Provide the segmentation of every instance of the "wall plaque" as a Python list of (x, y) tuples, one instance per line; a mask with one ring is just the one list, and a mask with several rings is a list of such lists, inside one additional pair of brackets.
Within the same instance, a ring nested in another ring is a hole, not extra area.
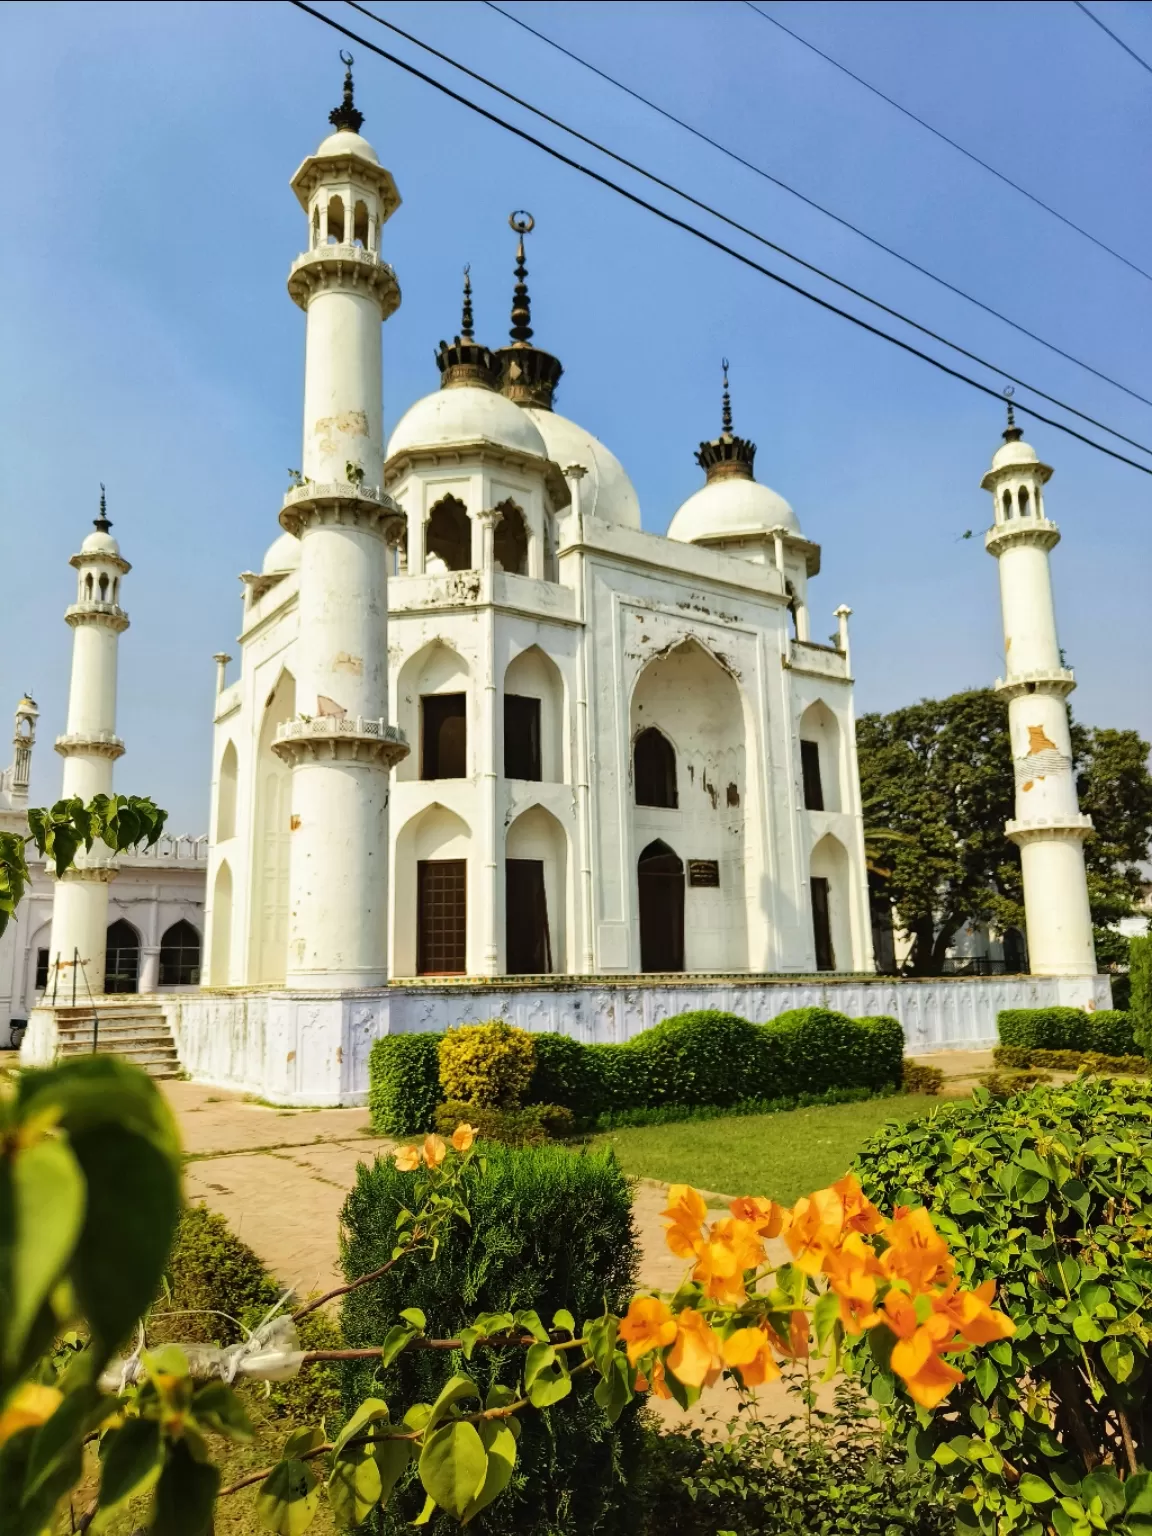
[(688, 882), (690, 886), (699, 887), (718, 887), (720, 883), (718, 860), (690, 860), (688, 862)]

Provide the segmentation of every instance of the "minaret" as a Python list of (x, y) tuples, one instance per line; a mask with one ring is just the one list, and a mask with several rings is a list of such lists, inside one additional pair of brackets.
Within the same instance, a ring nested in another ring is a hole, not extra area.
[(35, 732), (39, 711), (29, 692), (25, 694), (18, 703), (15, 714), (12, 764), (0, 777), (0, 808), (18, 810), (26, 807), (28, 799), (32, 750), (35, 743)]
[(1079, 812), (1074, 775), (1066, 699), (1075, 686), (1074, 673), (1064, 665), (1057, 634), (1048, 556), (1061, 538), (1057, 527), (1045, 515), (1043, 488), (1053, 472), (1023, 439), (1010, 403), (1004, 439), (981, 483), (994, 499), (994, 524), (985, 537), (987, 551), (998, 559), (1007, 675), (995, 687), (1007, 699), (1015, 779), (1015, 819), (1007, 823), (1006, 833), (1020, 847), (1030, 966), (1033, 974), (1063, 976), (1094, 975), (1096, 967), (1082, 843), (1092, 832), (1091, 818)]
[[(97, 793), (112, 794), (114, 761), (124, 754), (124, 744), (115, 734), (119, 637), (130, 623), (119, 603), (121, 579), (131, 570), (110, 530), (103, 485), (95, 528), (69, 562), (78, 572), (77, 600), (65, 613), (66, 622), (75, 631), (66, 733), (55, 741), (55, 750), (64, 757), (62, 798), (78, 797), (88, 804)], [(81, 849), (71, 870), (55, 884), (50, 952), (49, 992), (61, 1003), (82, 1002), (104, 991), (109, 881), (116, 877), (115, 855), (98, 839), (89, 853)]]
[(301, 166), (290, 183), (308, 217), (309, 245), (289, 272), (288, 293), (307, 315), (302, 483), (288, 492), (279, 519), (300, 541), (296, 694), (299, 717), (280, 726), (272, 749), (292, 766), (287, 986), (312, 989), (379, 986), (387, 980), (389, 769), (409, 751), (400, 733), (388, 723), (387, 590), (389, 547), (405, 528), (402, 512), (383, 492), (381, 323), (396, 310), (401, 299), (393, 270), (379, 257), (379, 230), (400, 202), (392, 177), (359, 131), (363, 118), (354, 103), (350, 56), (342, 55), (347, 68), (342, 104), (329, 115), (335, 130)]

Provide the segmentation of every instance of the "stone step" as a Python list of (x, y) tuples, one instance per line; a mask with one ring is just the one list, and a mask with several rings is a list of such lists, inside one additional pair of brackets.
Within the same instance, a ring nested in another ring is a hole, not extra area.
[(59, 1032), (59, 1040), (64, 1041), (90, 1041), (95, 1037), (101, 1041), (118, 1042), (129, 1044), (145, 1042), (171, 1043), (171, 1035), (167, 1030), (151, 1028), (137, 1030), (114, 1026), (106, 1026), (101, 1022), (99, 1029), (76, 1027), (63, 1028)]

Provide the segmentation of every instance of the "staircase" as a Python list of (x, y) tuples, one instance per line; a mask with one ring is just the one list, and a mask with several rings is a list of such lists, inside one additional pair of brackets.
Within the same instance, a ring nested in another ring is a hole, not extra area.
[(95, 1003), (72, 1007), (57, 1005), (54, 1010), (58, 1032), (58, 1056), (63, 1059), (92, 1053), (94, 1042), (99, 1053), (119, 1056), (142, 1068), (153, 1078), (170, 1079), (179, 1076), (181, 1069), (174, 1041), (162, 1007), (135, 997), (124, 996), (98, 999)]

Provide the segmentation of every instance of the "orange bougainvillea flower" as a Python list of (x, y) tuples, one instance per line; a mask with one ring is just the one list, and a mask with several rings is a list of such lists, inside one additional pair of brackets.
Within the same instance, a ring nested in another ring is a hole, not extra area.
[(774, 1322), (769, 1324), (775, 1345), (779, 1352), (789, 1358), (798, 1360), (807, 1358), (809, 1354), (810, 1336), (810, 1321), (809, 1314), (802, 1310), (794, 1310), (790, 1315), (787, 1337), (780, 1333)]
[(62, 1392), (52, 1387), (26, 1382), (15, 1391), (0, 1417), (0, 1445), (22, 1429), (43, 1424), (53, 1415), (63, 1399)]
[(760, 1328), (743, 1328), (730, 1335), (724, 1342), (722, 1349), (724, 1361), (728, 1366), (737, 1370), (745, 1387), (755, 1387), (779, 1378), (780, 1370), (773, 1354), (769, 1337), (766, 1331)]
[(844, 1204), (837, 1190), (829, 1188), (800, 1199), (793, 1208), (790, 1222), (784, 1235), (798, 1268), (809, 1274), (819, 1274), (829, 1250), (836, 1246), (842, 1233), (844, 1220)]
[(415, 1146), (410, 1145), (401, 1148), (396, 1152), (394, 1160), (396, 1168), (400, 1171), (413, 1171), (421, 1166), (422, 1158), (420, 1149)]
[(466, 1152), (471, 1148), (476, 1136), (476, 1129), (468, 1123), (464, 1122), (457, 1126), (451, 1137), (452, 1146), (460, 1153)]
[(900, 1340), (894, 1345), (891, 1356), (891, 1367), (904, 1381), (909, 1394), (916, 1403), (928, 1409), (934, 1409), (958, 1382), (964, 1380), (964, 1373), (945, 1362), (938, 1353), (938, 1342), (929, 1326), (923, 1326), (916, 1329), (910, 1338)]
[(881, 1272), (875, 1253), (858, 1232), (850, 1232), (839, 1248), (826, 1255), (824, 1267), (831, 1288), (840, 1299), (840, 1319), (846, 1331), (854, 1336), (883, 1320), (875, 1308), (877, 1277)]
[(946, 1242), (936, 1231), (927, 1210), (921, 1207), (914, 1210), (899, 1207), (892, 1221), (887, 1224), (884, 1234), (889, 1246), (881, 1256), (881, 1265), (888, 1278), (904, 1280), (915, 1294), (925, 1291), (934, 1284), (947, 1284), (953, 1277), (953, 1261)]
[(443, 1162), (446, 1155), (446, 1144), (439, 1136), (431, 1135), (426, 1137), (423, 1146), (423, 1156), (425, 1161), (430, 1168), (436, 1168)]
[(751, 1223), (733, 1218), (723, 1218), (712, 1224), (706, 1237), (701, 1238), (696, 1245), (697, 1263), (692, 1272), (692, 1278), (702, 1284), (708, 1297), (729, 1305), (741, 1305), (746, 1295), (744, 1276), (746, 1271), (753, 1270), (765, 1259), (763, 1245)]
[(674, 1184), (669, 1187), (668, 1195), (669, 1205), (662, 1215), (667, 1220), (666, 1240), (669, 1248), (676, 1256), (686, 1259), (694, 1257), (700, 1238), (700, 1229), (708, 1210), (703, 1199), (695, 1189), (685, 1184)]
[(669, 1308), (660, 1298), (653, 1296), (634, 1297), (627, 1313), (619, 1325), (619, 1336), (626, 1342), (629, 1362), (633, 1365), (643, 1356), (673, 1343), (677, 1335), (677, 1324)]
[(693, 1309), (687, 1308), (676, 1315), (677, 1332), (676, 1341), (666, 1357), (666, 1366), (684, 1386), (699, 1388), (711, 1385), (719, 1376), (723, 1368), (720, 1340), (704, 1317)]
[(987, 1281), (974, 1291), (962, 1291), (952, 1287), (932, 1298), (933, 1313), (949, 1324), (954, 1334), (953, 1342), (944, 1347), (960, 1349), (973, 1345), (987, 1344), (1011, 1336), (1015, 1331), (1015, 1325), (1009, 1317), (993, 1309), (990, 1304), (995, 1294), (995, 1281)]
[(641, 1374), (637, 1374), (634, 1389), (638, 1393), (651, 1391), (654, 1396), (663, 1399), (671, 1399), (672, 1394), (667, 1386), (663, 1362), (658, 1357), (653, 1360), (650, 1372), (650, 1379)]
[(779, 1236), (785, 1230), (790, 1218), (788, 1212), (773, 1201), (760, 1197), (744, 1196), (730, 1202), (729, 1209), (733, 1218), (751, 1224), (760, 1237), (771, 1238)]
[(864, 1194), (855, 1176), (849, 1173), (830, 1187), (843, 1202), (843, 1230), (864, 1234), (872, 1234), (882, 1231), (886, 1222), (880, 1212)]

